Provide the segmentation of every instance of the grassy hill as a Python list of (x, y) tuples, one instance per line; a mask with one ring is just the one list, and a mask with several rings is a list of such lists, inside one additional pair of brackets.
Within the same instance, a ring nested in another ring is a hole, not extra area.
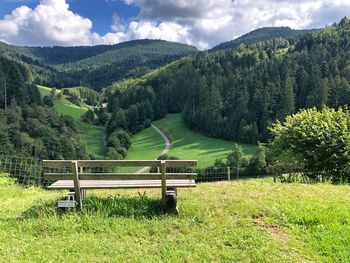
[[(102, 158), (104, 155), (104, 147), (103, 138), (105, 135), (105, 128), (101, 126), (98, 126), (85, 123), (80, 120), (81, 116), (89, 109), (88, 105), (80, 107), (74, 104), (67, 100), (64, 94), (60, 100), (56, 100), (53, 108), (58, 112), (64, 115), (68, 115), (72, 117), (77, 121), (79, 134), (86, 145), (87, 153), (97, 158)], [(50, 95), (51, 89), (52, 88), (38, 85), (39, 90), (42, 96)], [(58, 94), (61, 90), (57, 90)]]
[(56, 210), (57, 200), (66, 195), (63, 191), (51, 192), (34, 187), (25, 188), (12, 184), (9, 179), (0, 176), (0, 254), (3, 262), (63, 262), (112, 262), (139, 262), (140, 260), (148, 262), (177, 262), (181, 261), (194, 262), (202, 261), (231, 262), (346, 262), (350, 257), (350, 186), (288, 184), (272, 183), (272, 179), (254, 180), (224, 183), (199, 184), (197, 188), (179, 190), (179, 205), (180, 213), (179, 217), (164, 215), (160, 210), (160, 194), (158, 190), (147, 190), (141, 195), (138, 190), (100, 191), (88, 191), (85, 209), (81, 212), (61, 213)]
[[(158, 127), (161, 128), (164, 132), (172, 137), (172, 146), (169, 153), (170, 155), (178, 157), (182, 159), (193, 159), (198, 160), (198, 167), (206, 167), (212, 165), (216, 159), (225, 158), (227, 154), (231, 151), (234, 143), (230, 141), (211, 138), (192, 131), (184, 123), (180, 115), (181, 114), (168, 114), (167, 117), (153, 123)], [(240, 144), (243, 150), (244, 155), (248, 157), (254, 154), (256, 150), (256, 146), (247, 144)]]

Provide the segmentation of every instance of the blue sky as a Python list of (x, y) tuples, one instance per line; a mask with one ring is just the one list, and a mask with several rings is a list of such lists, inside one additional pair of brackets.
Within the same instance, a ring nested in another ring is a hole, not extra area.
[[(110, 27), (112, 23), (112, 17), (115, 13), (117, 15), (127, 22), (131, 19), (136, 17), (139, 13), (140, 9), (138, 7), (131, 5), (126, 5), (123, 1), (99, 0), (71, 0), (66, 2), (70, 3), (70, 8), (73, 12), (89, 18), (93, 23), (92, 30), (99, 33), (103, 35), (111, 31)], [(6, 15), (11, 13), (14, 9), (22, 5), (25, 5), (31, 8), (35, 8), (40, 2), (40, 0), (0, 0), (0, 18), (2, 18)]]
[(0, 0), (0, 41), (17, 45), (40, 46), (50, 46), (55, 45), (64, 46), (114, 44), (135, 39), (161, 39), (193, 45), (200, 49), (206, 49), (225, 41), (231, 40), (243, 34), (263, 26), (288, 26), (295, 29), (317, 28), (337, 22), (345, 16), (350, 16), (350, 0), (344, 0), (203, 0)]

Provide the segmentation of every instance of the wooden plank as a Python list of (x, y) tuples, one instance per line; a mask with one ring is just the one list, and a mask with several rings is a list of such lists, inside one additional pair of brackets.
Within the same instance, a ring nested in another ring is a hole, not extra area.
[[(154, 166), (160, 166), (161, 161), (159, 160), (43, 160), (43, 166), (51, 168), (66, 167), (70, 167), (72, 162), (73, 161), (78, 161), (78, 167), (131, 167), (138, 166), (142, 167), (147, 166), (147, 167)], [(198, 161), (194, 160), (165, 160), (167, 167), (183, 167), (196, 166)]]
[(166, 187), (167, 189), (166, 182), (166, 161), (162, 160), (160, 165), (161, 181), (162, 198), (162, 203), (164, 209), (166, 206)]
[[(80, 182), (80, 189), (118, 189), (141, 188), (161, 188), (161, 180), (150, 180), (146, 181), (140, 180), (127, 180), (129, 181), (121, 180), (113, 180), (115, 181), (107, 180), (102, 180), (98, 181), (94, 180), (84, 180)], [(181, 188), (196, 187), (195, 180), (167, 180), (166, 184), (168, 188)], [(74, 182), (71, 180), (59, 180), (54, 183), (47, 188), (50, 189), (70, 189), (74, 188)]]
[(79, 179), (78, 166), (77, 161), (73, 161), (71, 164), (73, 175), (74, 187), (75, 195), (75, 199), (77, 202), (80, 209), (82, 208), (82, 202), (81, 191)]
[[(159, 166), (161, 161), (157, 160), (76, 160), (78, 163), (78, 167), (131, 167), (138, 166), (142, 167), (147, 166)], [(73, 160), (43, 160), (43, 166), (46, 167), (52, 168), (63, 167), (70, 167), (71, 164)]]
[[(161, 173), (84, 173), (79, 175), (79, 180), (135, 180), (155, 180), (161, 178)], [(43, 176), (45, 180), (70, 180), (74, 174), (69, 173), (44, 173)], [(166, 173), (166, 178), (169, 179), (196, 179), (197, 175), (196, 173)]]
[(184, 167), (197, 166), (197, 160), (166, 160), (166, 166), (169, 167)]
[(71, 167), (72, 161), (70, 160), (43, 160), (43, 166), (46, 167), (50, 168), (67, 167)]

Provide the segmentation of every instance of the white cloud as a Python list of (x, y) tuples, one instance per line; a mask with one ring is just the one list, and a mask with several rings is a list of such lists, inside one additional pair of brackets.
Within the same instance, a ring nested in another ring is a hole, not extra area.
[(92, 22), (88, 19), (82, 17), (70, 11), (69, 6), (64, 0), (43, 0), (34, 10), (26, 6), (22, 6), (14, 10), (11, 14), (6, 16), (3, 20), (0, 20), (0, 39), (13, 44), (24, 45), (85, 45), (92, 44), (95, 36), (90, 30), (92, 26)]
[[(92, 31), (92, 22), (88, 19), (76, 14), (69, 10), (69, 4), (64, 0), (43, 0), (34, 9), (24, 6), (19, 7), (0, 21), (0, 41), (21, 45), (82, 45), (113, 44), (128, 40), (146, 38), (170, 40), (195, 45), (201, 49), (211, 47), (221, 42), (226, 41), (260, 27), (267, 26), (289, 26), (293, 28), (313, 28), (339, 21), (344, 16), (350, 16), (350, 0), (267, 0), (263, 1), (251, 0), (123, 0), (126, 4), (135, 5), (140, 8), (140, 14), (135, 20), (125, 23), (117, 16), (113, 16), (113, 22), (111, 26), (111, 32), (103, 36)], [(111, 2), (116, 0), (107, 0)]]
[(187, 42), (192, 43), (201, 48), (207, 48), (224, 41), (231, 40), (235, 37), (241, 35), (259, 27), (268, 26), (289, 26), (296, 29), (307, 28), (321, 27), (331, 23), (339, 21), (342, 17), (350, 15), (350, 0), (267, 0), (263, 1), (253, 0), (123, 0), (127, 4), (132, 4), (137, 6), (141, 9), (139, 19), (144, 20), (158, 20), (175, 23), (188, 29), (188, 37)]

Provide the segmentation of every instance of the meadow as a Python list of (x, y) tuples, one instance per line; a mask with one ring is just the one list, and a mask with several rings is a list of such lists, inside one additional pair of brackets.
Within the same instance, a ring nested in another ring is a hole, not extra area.
[(80, 212), (63, 212), (56, 209), (57, 200), (64, 196), (65, 192), (52, 192), (36, 187), (25, 188), (15, 184), (3, 174), (0, 178), (0, 258), (5, 262), (143, 262), (184, 262), (212, 261), (221, 262), (346, 262), (350, 257), (350, 187), (321, 184), (310, 185), (273, 183), (271, 178), (204, 184), (198, 184), (197, 189), (179, 189), (179, 216), (164, 215), (160, 210), (160, 194), (158, 190), (88, 191), (88, 198), (85, 203), (85, 208)]
[[(225, 159), (227, 155), (232, 149), (234, 142), (230, 141), (212, 138), (195, 132), (188, 128), (183, 121), (180, 114), (168, 114), (167, 117), (154, 122), (156, 126), (172, 137), (172, 146), (169, 153), (171, 156), (175, 156), (181, 159), (191, 159), (198, 160), (198, 167), (206, 167), (212, 165), (216, 159)], [(256, 146), (247, 144), (239, 144), (242, 148), (244, 156), (248, 158), (254, 154), (256, 150)]]

